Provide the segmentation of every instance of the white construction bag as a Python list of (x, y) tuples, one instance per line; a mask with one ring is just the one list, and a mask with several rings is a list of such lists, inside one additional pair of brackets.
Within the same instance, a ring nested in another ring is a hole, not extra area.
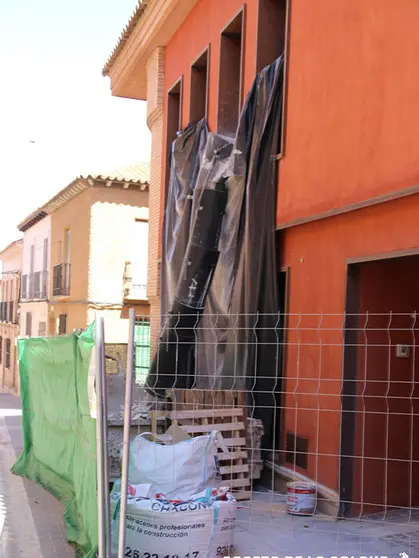
[[(209, 486), (216, 486), (220, 484), (217, 451), (218, 446), (228, 453), (220, 432), (214, 431), (208, 435), (200, 436), (172, 444), (163, 444), (154, 442), (147, 439), (150, 433), (144, 433), (136, 436), (130, 445), (130, 454), (128, 478), (130, 484), (150, 484), (152, 497), (157, 493), (162, 493), (170, 499), (188, 500), (192, 495), (197, 493)], [(161, 439), (168, 439), (164, 435)]]
[[(156, 499), (128, 496), (127, 511), (125, 555), (134, 558), (150, 558), (154, 556), (162, 558), (166, 556), (184, 558), (218, 558), (229, 555), (234, 542), (234, 532), (236, 517), (237, 503), (227, 488), (208, 489), (191, 497), (188, 501), (176, 502), (165, 499), (163, 495)], [(115, 485), (111, 495), (112, 529), (112, 553), (116, 552), (118, 547), (120, 483)], [(134, 486), (130, 485), (128, 493), (145, 494), (150, 488), (146, 485)]]

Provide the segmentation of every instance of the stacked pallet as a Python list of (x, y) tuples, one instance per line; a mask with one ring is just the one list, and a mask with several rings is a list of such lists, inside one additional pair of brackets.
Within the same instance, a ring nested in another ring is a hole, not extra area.
[(189, 435), (194, 436), (207, 434), (213, 430), (217, 430), (221, 432), (228, 450), (228, 455), (219, 449), (219, 459), (221, 476), (226, 485), (230, 486), (234, 495), (237, 500), (245, 500), (251, 498), (251, 484), (246, 434), (247, 422), (246, 393), (242, 391), (194, 390), (173, 390), (171, 400), (171, 407), (168, 414), (171, 420), (179, 424)]

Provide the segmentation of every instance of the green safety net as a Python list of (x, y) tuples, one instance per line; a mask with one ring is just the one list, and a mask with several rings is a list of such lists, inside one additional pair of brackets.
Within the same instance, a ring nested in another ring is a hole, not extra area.
[(94, 326), (92, 325), (80, 335), (73, 334), (48, 338), (29, 338), (18, 341), (23, 430), (23, 451), (12, 470), (16, 474), (35, 481), (54, 495), (65, 507), (64, 519), (66, 524), (68, 541), (75, 545), (77, 558), (94, 558), (97, 550), (97, 489), (96, 422), (90, 415), (88, 392), (88, 373), (91, 353), (94, 346)]

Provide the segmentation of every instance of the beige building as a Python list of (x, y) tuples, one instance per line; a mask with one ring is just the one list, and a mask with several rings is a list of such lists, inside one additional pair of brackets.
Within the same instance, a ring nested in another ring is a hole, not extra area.
[[(137, 315), (149, 315), (149, 304), (147, 299), (148, 205), (149, 170), (146, 164), (137, 164), (103, 175), (90, 175), (77, 178), (27, 219), (33, 221), (39, 214), (39, 220), (50, 217), (50, 233), (49, 252), (46, 262), (48, 280), (47, 313), (47, 335), (62, 334), (84, 328), (93, 321), (96, 311), (105, 315), (105, 335), (107, 343), (126, 343), (128, 334), (128, 309), (135, 306)], [(22, 303), (22, 320), (26, 323), (27, 311)]]
[(19, 386), (17, 348), (17, 339), (19, 335), (19, 310), (18, 306), (20, 294), (21, 282), (21, 273), (23, 240), (17, 240), (5, 248), (0, 254), (0, 264), (1, 268), (0, 283), (0, 389), (4, 389), (19, 393)]
[(47, 335), (48, 313), (48, 287), (50, 268), (50, 250), (51, 216), (37, 210), (17, 226), (24, 235), (23, 242), (22, 275), (20, 305), (22, 318), (20, 322), (20, 337), (43, 336)]

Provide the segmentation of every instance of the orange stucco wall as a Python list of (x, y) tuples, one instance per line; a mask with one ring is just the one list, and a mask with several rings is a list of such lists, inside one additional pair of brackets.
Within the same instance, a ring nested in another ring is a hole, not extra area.
[(200, 0), (191, 12), (185, 21), (172, 38), (166, 48), (165, 67), (165, 94), (178, 78), (183, 76), (183, 84), (182, 125), (186, 126), (189, 121), (190, 79), (191, 64), (210, 43), (209, 103), (208, 108), (208, 118), (210, 129), (216, 132), (219, 70), (220, 36), (222, 30), (245, 3), (245, 50), (243, 74), (244, 97), (250, 88), (255, 75), (256, 57), (257, 0), (227, 0)]
[(415, 53), (419, 51), (419, 36), (416, 23), (419, 17), (419, 3), (415, 0), (396, 2), (389, 0), (318, 0), (311, 2), (304, 0), (291, 0), (290, 35), (287, 93), (285, 156), (280, 164), (277, 222), (282, 223), (419, 183), (419, 171), (416, 141), (419, 118), (419, 77)]
[[(419, 35), (416, 31), (416, 22), (419, 16), (419, 4), (414, 0), (404, 0), (400, 5), (388, 0), (319, 0), (315, 2), (292, 0), (289, 18), (289, 37), (285, 142), (285, 156), (279, 164), (278, 224), (307, 216), (390, 192), (419, 183), (415, 143), (419, 116), (419, 80), (414, 53), (419, 50)], [(210, 130), (216, 130), (218, 96), (220, 32), (241, 7), (245, 4), (245, 51), (243, 71), (243, 98), (247, 94), (256, 73), (257, 16), (258, 0), (200, 0), (166, 46), (165, 58), (165, 104), (169, 88), (183, 75), (182, 110), (182, 125), (189, 123), (190, 65), (210, 43), (210, 62), (208, 118)]]
[[(285, 409), (285, 431), (294, 431), (309, 438), (309, 465), (307, 471), (300, 471), (314, 477), (331, 488), (338, 489), (338, 463), (340, 432), (340, 398), (342, 371), (343, 339), (343, 314), (345, 307), (346, 281), (346, 259), (419, 247), (419, 195), (352, 212), (348, 214), (285, 230), (282, 234), (282, 264), (290, 267), (289, 296), (290, 326), (287, 350), (285, 396), (283, 402)], [(363, 310), (368, 310), (368, 299)]]
[[(419, 3), (415, 0), (403, 0), (397, 4), (390, 0), (291, 0), (286, 87), (284, 154), (278, 165), (278, 225), (419, 184), (419, 171), (416, 141), (419, 118), (419, 77), (415, 53), (419, 51), (419, 34), (416, 29), (419, 16)], [(303, 473), (334, 489), (338, 489), (343, 330), (347, 258), (419, 247), (419, 195), (324, 220), (283, 230), (280, 236), (280, 264), (290, 268), (289, 311), (297, 315), (290, 318), (289, 344), (286, 361), (285, 408), (284, 434), (287, 429), (309, 438), (309, 466)], [(257, 0), (200, 0), (165, 48), (165, 66), (163, 152), (165, 152), (167, 91), (182, 76), (182, 126), (189, 122), (190, 65), (210, 43), (210, 61), (208, 119), (210, 129), (215, 132), (217, 119), (220, 31), (245, 3), (245, 58), (243, 70), (243, 98), (247, 94), (256, 72)], [(165, 168), (163, 164), (161, 185), (164, 191)], [(300, 318), (299, 313), (314, 315)]]

